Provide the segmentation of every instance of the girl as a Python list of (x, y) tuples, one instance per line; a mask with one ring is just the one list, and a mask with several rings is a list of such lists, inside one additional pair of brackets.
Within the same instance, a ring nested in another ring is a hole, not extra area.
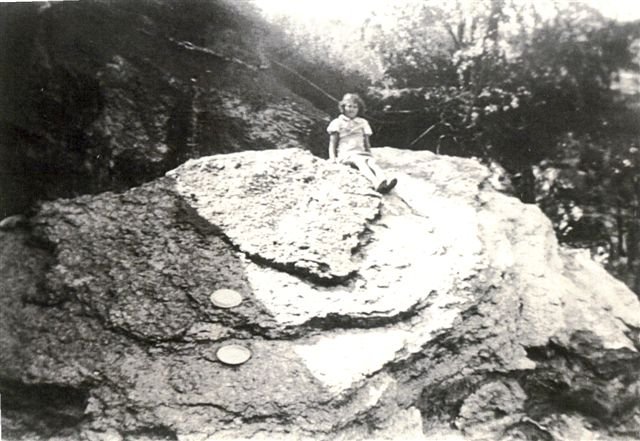
[(387, 194), (397, 183), (397, 179), (386, 180), (384, 173), (376, 163), (372, 155), (369, 137), (372, 131), (367, 121), (357, 115), (365, 110), (364, 102), (357, 94), (347, 93), (339, 103), (341, 115), (337, 118), (331, 121), (327, 129), (330, 136), (329, 149), (329, 159), (334, 162), (338, 162), (356, 167), (363, 175), (369, 179), (376, 191)]

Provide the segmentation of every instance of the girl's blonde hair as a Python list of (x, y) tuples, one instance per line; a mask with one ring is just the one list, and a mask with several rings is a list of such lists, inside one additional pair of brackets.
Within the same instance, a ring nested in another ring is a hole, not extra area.
[(365, 112), (366, 108), (364, 102), (361, 97), (357, 94), (353, 93), (346, 93), (343, 97), (338, 106), (341, 113), (345, 113), (345, 105), (348, 103), (354, 103), (358, 105), (358, 116)]

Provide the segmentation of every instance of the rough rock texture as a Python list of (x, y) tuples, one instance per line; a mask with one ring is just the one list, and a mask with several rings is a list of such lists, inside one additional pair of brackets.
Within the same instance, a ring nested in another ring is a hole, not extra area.
[(89, 0), (80, 2), (0, 3), (0, 219), (15, 213), (24, 213), (34, 200), (53, 199), (109, 190), (122, 191), (160, 176), (188, 159), (206, 155), (252, 149), (306, 147), (314, 126), (328, 117), (290, 91), (274, 77), (263, 45), (272, 34), (244, 2), (229, 0), (198, 1), (132, 0), (101, 1)]
[[(385, 148), (375, 151), (382, 164), (400, 179), (393, 193), (380, 197), (356, 171), (320, 160), (297, 149), (227, 154), (188, 161), (165, 177), (122, 194), (107, 193), (45, 203), (25, 227), (0, 232), (0, 272), (3, 282), (0, 310), (0, 389), (3, 400), (3, 434), (6, 439), (203, 441), (228, 439), (407, 440), (521, 440), (640, 439), (640, 338), (640, 307), (637, 297), (583, 253), (558, 247), (549, 221), (538, 210), (496, 190), (496, 176), (475, 161)], [(215, 351), (226, 343), (241, 343), (254, 354), (246, 364), (232, 368), (216, 360)], [(208, 297), (217, 288), (232, 288), (243, 294), (243, 304), (228, 310), (214, 308)]]

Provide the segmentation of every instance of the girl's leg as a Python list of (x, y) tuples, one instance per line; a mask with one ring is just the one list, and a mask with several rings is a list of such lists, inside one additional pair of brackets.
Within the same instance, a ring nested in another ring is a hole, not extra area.
[(385, 172), (379, 167), (373, 158), (368, 158), (366, 162), (369, 167), (372, 171), (378, 178), (381, 182), (385, 182), (381, 189), (378, 185), (377, 190), (383, 192), (381, 193), (386, 193), (393, 189), (397, 183), (397, 178), (388, 179)]
[(383, 180), (385, 176), (385, 174), (383, 170), (379, 167), (373, 158), (367, 158), (366, 160), (366, 164), (377, 177), (379, 180)]
[[(376, 189), (382, 180), (381, 174), (377, 174), (369, 165), (368, 162), (370, 158), (360, 157), (353, 157), (350, 161), (373, 185)], [(381, 172), (381, 171), (378, 167), (378, 171)]]

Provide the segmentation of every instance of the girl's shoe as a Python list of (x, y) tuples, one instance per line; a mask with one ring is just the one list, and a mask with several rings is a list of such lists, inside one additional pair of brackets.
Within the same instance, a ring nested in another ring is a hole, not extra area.
[(387, 182), (386, 180), (382, 182), (385, 184), (383, 189), (382, 190), (383, 193), (387, 193), (393, 189), (396, 185), (397, 184), (397, 180), (396, 178), (392, 178), (391, 180)]

